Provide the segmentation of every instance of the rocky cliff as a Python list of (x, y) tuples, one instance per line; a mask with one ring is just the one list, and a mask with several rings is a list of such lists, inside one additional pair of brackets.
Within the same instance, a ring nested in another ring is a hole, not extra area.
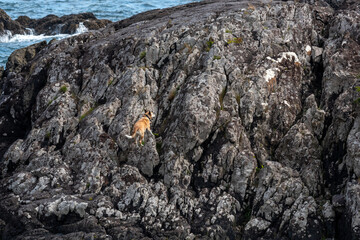
[[(14, 52), (24, 56), (24, 61), (15, 61), (10, 57), (6, 70), (1, 73), (0, 126), (2, 150), (1, 173), (0, 228), (3, 239), (327, 239), (360, 239), (360, 118), (359, 114), (360, 58), (360, 4), (356, 1), (221, 1), (213, 0), (162, 10), (155, 10), (109, 25), (104, 29), (49, 43), (42, 43)], [(152, 110), (157, 116), (152, 122), (153, 135), (146, 133), (144, 147), (138, 147), (125, 136), (145, 110)]]

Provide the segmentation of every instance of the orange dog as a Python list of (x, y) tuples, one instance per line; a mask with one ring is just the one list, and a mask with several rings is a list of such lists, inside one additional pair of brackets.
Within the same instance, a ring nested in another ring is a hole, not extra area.
[(131, 136), (127, 135), (125, 135), (126, 137), (131, 139), (134, 138), (135, 138), (135, 143), (137, 144), (136, 136), (139, 131), (140, 134), (140, 138), (139, 142), (141, 146), (142, 145), (142, 141), (144, 138), (145, 131), (148, 130), (153, 135), (154, 135), (151, 130), (150, 127), (150, 120), (156, 115), (149, 111), (145, 111), (145, 113), (142, 118), (137, 121), (134, 125), (132, 134)]

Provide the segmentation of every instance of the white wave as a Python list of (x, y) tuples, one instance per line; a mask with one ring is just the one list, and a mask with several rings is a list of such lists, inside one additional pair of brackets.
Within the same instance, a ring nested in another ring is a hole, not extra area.
[(0, 36), (0, 42), (3, 43), (25, 42), (34, 42), (56, 38), (57, 39), (61, 39), (71, 36), (68, 34), (46, 35), (42, 34), (38, 35), (33, 34), (35, 33), (34, 29), (28, 28), (26, 28), (26, 32), (23, 34), (18, 34), (12, 35), (12, 33), (8, 30), (4, 31), (6, 32), (5, 34)]
[(34, 29), (30, 28), (25, 28), (27, 32), (25, 35), (34, 35), (35, 31)]
[(1, 35), (0, 36), (0, 42), (10, 42), (8, 41), (12, 38), (12, 34), (9, 30), (5, 30), (5, 34)]
[(26, 28), (26, 32), (23, 34), (18, 34), (12, 35), (12, 34), (9, 30), (5, 30), (5, 34), (1, 35), (0, 36), (0, 43), (4, 43), (23, 42), (29, 42), (36, 41), (47, 40), (55, 38), (58, 39), (62, 39), (90, 31), (84, 26), (83, 22), (80, 22), (78, 27), (76, 30), (75, 34), (60, 34), (61, 29), (64, 24), (59, 24), (56, 29), (56, 35), (45, 35), (43, 34), (39, 35), (35, 35), (35, 33), (34, 29), (28, 28)]
[(11, 34), (12, 33), (1, 36), (0, 37), (0, 42), (6, 43), (21, 42), (29, 42), (36, 41), (47, 40), (55, 38), (58, 39), (62, 39), (70, 36), (69, 34), (65, 34), (49, 35), (42, 35), (44, 34), (38, 35), (23, 35), (17, 34), (13, 35)]
[(54, 32), (53, 33), (57, 34), (61, 34), (62, 29), (65, 24), (58, 24), (56, 27)]
[(88, 28), (84, 26), (83, 22), (80, 22), (78, 27), (76, 30), (75, 34), (60, 34), (58, 33), (61, 29), (62, 25), (58, 26), (60, 27), (56, 29), (58, 31), (57, 34), (55, 35), (43, 35), (45, 34), (37, 35), (33, 34), (35, 33), (34, 29), (26, 28), (26, 32), (23, 34), (18, 34), (12, 35), (12, 34), (9, 30), (5, 30), (5, 34), (1, 35), (0, 36), (0, 43), (4, 43), (25, 42), (36, 42), (44, 40), (49, 40), (54, 38), (58, 39), (62, 39), (76, 35), (83, 33), (88, 32)]
[(77, 28), (75, 33), (76, 35), (79, 34), (84, 33), (88, 31), (88, 28), (85, 27), (83, 23), (84, 22), (80, 22), (78, 28)]

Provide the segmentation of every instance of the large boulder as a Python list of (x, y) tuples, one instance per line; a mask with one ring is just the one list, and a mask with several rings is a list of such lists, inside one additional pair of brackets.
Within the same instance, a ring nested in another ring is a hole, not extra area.
[(8, 16), (4, 10), (0, 8), (0, 36), (8, 33), (7, 31), (11, 32), (13, 34), (20, 34), (24, 33), (24, 28), (19, 22), (12, 20), (10, 16)]

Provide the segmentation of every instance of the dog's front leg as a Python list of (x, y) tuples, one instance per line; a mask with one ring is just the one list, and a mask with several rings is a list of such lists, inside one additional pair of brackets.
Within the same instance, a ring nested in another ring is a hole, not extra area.
[(153, 132), (152, 132), (150, 128), (147, 128), (148, 131), (154, 136), (155, 136)]
[(152, 135), (155, 136), (155, 134), (150, 130), (149, 130)]

